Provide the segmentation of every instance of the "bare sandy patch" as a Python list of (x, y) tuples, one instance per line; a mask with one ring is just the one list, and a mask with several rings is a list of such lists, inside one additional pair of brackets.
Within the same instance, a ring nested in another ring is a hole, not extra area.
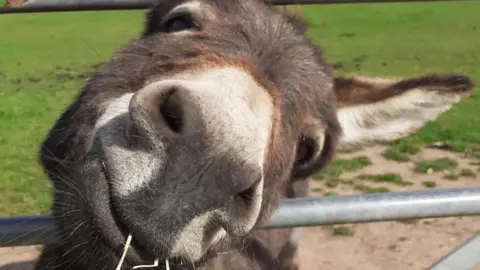
[[(453, 218), (427, 219), (409, 223), (403, 222), (389, 222), (348, 225), (355, 233), (351, 236), (335, 236), (325, 227), (302, 228), (301, 244), (297, 259), (301, 266), (300, 270), (318, 270), (322, 269), (349, 270), (418, 270), (425, 269), (437, 260), (480, 230), (480, 217), (451, 217)], [(385, 159), (382, 154), (386, 150), (386, 146), (376, 146), (354, 153), (344, 154), (339, 156), (346, 159), (364, 155), (370, 158), (372, 165), (355, 172), (344, 173), (341, 179), (352, 179), (361, 174), (381, 174), (390, 173), (399, 174), (404, 180), (412, 182), (413, 185), (403, 186), (387, 183), (381, 183), (364, 182), (371, 187), (386, 186), (392, 191), (422, 190), (426, 188), (422, 182), (431, 181), (436, 183), (438, 188), (448, 188), (471, 187), (480, 185), (479, 177), (460, 177), (453, 181), (442, 178), (447, 172), (432, 172), (428, 174), (414, 173), (415, 162), (446, 157), (456, 160), (458, 164), (457, 168), (465, 168), (475, 171), (479, 168), (473, 164), (472, 160), (467, 159), (464, 155), (436, 149), (424, 149), (417, 154), (412, 156), (410, 162), (399, 162)], [(328, 191), (343, 195), (360, 193), (348, 185), (340, 185), (334, 188), (327, 188), (322, 181), (311, 180), (312, 188), (321, 188), (323, 192), (312, 192), (311, 196), (320, 196)], [(480, 270), (480, 266), (471, 270)]]

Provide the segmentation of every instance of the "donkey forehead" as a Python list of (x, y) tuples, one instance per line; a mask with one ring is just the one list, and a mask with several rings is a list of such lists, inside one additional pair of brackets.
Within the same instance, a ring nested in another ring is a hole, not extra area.
[[(203, 32), (208, 32), (210, 37), (216, 38), (219, 42), (230, 41), (230, 46), (238, 46), (238, 49), (245, 49), (245, 45), (250, 45), (252, 49), (266, 49), (269, 47), (260, 45), (275, 45), (274, 48), (282, 47), (286, 49), (291, 45), (297, 42), (299, 38), (303, 37), (306, 29), (306, 24), (300, 19), (289, 13), (273, 9), (265, 0), (186, 0), (182, 1), (160, 1), (150, 12), (148, 18), (150, 25), (148, 23), (146, 31), (149, 32), (149, 28), (156, 28), (167, 19), (171, 19), (179, 15), (188, 15)], [(191, 33), (191, 31), (182, 31), (173, 35)], [(310, 45), (302, 39), (303, 45)], [(151, 29), (151, 33), (156, 31)]]
[[(183, 31), (166, 36), (162, 34), (157, 36), (153, 30), (151, 39), (147, 38), (154, 61), (158, 60), (159, 65), (163, 65), (162, 70), (162, 75), (177, 73), (186, 69), (203, 68), (208, 65), (223, 66), (225, 63), (246, 66), (257, 79), (266, 82), (272, 83), (283, 96), (287, 103), (304, 103), (309, 101), (326, 100), (331, 92), (332, 84), (328, 68), (319, 49), (305, 35), (305, 26), (302, 21), (271, 8), (264, 0), (189, 0), (185, 1), (161, 1), (154, 10), (156, 19), (151, 19), (153, 24), (160, 24), (164, 17), (177, 12), (188, 12), (193, 14), (200, 27), (200, 31)], [(147, 71), (148, 76), (154, 77), (159, 76), (157, 67), (152, 68)], [(164, 65), (165, 61), (170, 65)], [(172, 69), (164, 73), (166, 69)]]
[[(146, 83), (176, 77), (182, 74), (203, 73), (210, 70), (231, 66), (246, 71), (261, 87), (255, 91), (268, 91), (273, 98), (273, 107), (279, 110), (285, 126), (292, 123), (300, 123), (306, 114), (314, 114), (321, 118), (322, 114), (317, 108), (319, 104), (333, 102), (332, 82), (330, 73), (318, 47), (314, 46), (305, 36), (297, 21), (272, 8), (261, 0), (209, 0), (175, 1), (159, 1), (147, 17), (147, 23), (144, 35), (119, 51), (101, 73), (114, 78), (122, 78), (122, 82), (109, 80), (107, 92), (112, 93), (111, 97), (141, 89)], [(159, 26), (163, 20), (178, 11), (193, 13), (194, 20), (198, 19), (199, 29), (168, 33), (163, 32)]]

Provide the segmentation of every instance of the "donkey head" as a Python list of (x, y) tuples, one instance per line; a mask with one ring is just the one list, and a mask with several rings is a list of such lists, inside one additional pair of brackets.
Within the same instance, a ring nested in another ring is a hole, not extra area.
[(131, 233), (133, 237), (132, 247), (128, 252), (126, 265), (133, 265), (157, 258), (179, 259), (193, 263), (204, 261), (217, 251), (239, 243), (256, 227), (266, 223), (284, 195), (289, 179), (308, 176), (329, 162), (339, 141), (349, 143), (392, 139), (411, 133), (456, 103), (473, 88), (468, 77), (457, 75), (435, 75), (404, 79), (379, 81), (366, 78), (333, 78), (318, 48), (305, 35), (306, 26), (298, 20), (273, 8), (263, 0), (173, 0), (157, 2), (148, 13), (143, 34), (120, 50), (103, 66), (94, 73), (76, 99), (60, 117), (50, 132), (41, 149), (41, 161), (55, 188), (53, 214), (59, 230), (60, 242), (55, 244), (64, 250), (59, 262), (86, 266), (90, 269), (113, 267), (118, 261), (126, 236)]

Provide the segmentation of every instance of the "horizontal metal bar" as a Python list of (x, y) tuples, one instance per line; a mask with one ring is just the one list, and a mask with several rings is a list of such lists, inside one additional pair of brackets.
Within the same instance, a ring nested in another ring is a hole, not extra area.
[[(408, 192), (395, 192), (360, 195), (338, 196), (299, 198), (282, 200), (279, 208), (274, 214), (270, 221), (264, 228), (281, 228), (367, 222), (389, 221), (396, 220), (459, 216), (480, 215), (480, 188), (462, 188), (460, 189), (442, 189)], [(0, 246), (12, 246), (42, 244), (52, 240), (54, 236), (55, 227), (49, 214), (42, 216), (19, 217), (9, 218), (0, 218)]]
[[(55, 12), (78, 11), (120, 10), (125, 10), (146, 9), (152, 1), (150, 0), (114, 0), (78, 1), (70, 1), (66, 0), (62, 1), (40, 0), (36, 2), (17, 7), (0, 8), (0, 14), (27, 13)], [(272, 5), (297, 5), (320, 4), (350, 4), (354, 3), (358, 4), (363, 3), (389, 3), (412, 2), (442, 2), (479, 1), (477, 0), (273, 0)]]
[(478, 233), (463, 243), (455, 249), (432, 265), (426, 270), (470, 270), (474, 267), (480, 265), (480, 233)]
[(281, 201), (278, 211), (273, 216), (266, 228), (309, 226), (350, 223), (371, 222), (427, 218), (457, 216), (480, 215), (480, 187), (472, 188), (440, 189), (407, 192), (394, 192), (344, 196), (298, 198)]
[(38, 215), (36, 216), (0, 217), (0, 247), (15, 246), (34, 245), (45, 244), (55, 239), (55, 227), (51, 215)]
[(79, 2), (66, 1), (62, 3), (56, 3), (54, 4), (38, 2), (39, 3), (28, 4), (18, 7), (0, 8), (0, 14), (30, 13), (59, 12), (86, 11), (97, 11), (120, 10), (133, 10), (144, 9), (148, 8), (151, 1), (147, 0), (133, 0), (127, 2), (123, 1), (100, 0), (98, 1), (85, 3)]

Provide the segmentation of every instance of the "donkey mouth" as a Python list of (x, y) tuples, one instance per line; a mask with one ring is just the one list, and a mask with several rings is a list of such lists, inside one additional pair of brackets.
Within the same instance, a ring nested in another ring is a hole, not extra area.
[[(104, 215), (104, 222), (109, 222), (111, 226), (106, 226), (100, 223), (95, 225), (95, 227), (100, 229), (100, 232), (107, 245), (115, 255), (118, 260), (117, 265), (127, 265), (131, 269), (135, 269), (136, 266), (141, 266), (141, 269), (169, 269), (165, 267), (168, 263), (170, 269), (184, 269), (186, 262), (194, 263), (186, 258), (176, 256), (174, 257), (170, 256), (171, 250), (166, 248), (163, 250), (156, 250), (159, 248), (149, 248), (136, 240), (133, 231), (126, 223), (122, 221), (120, 212), (116, 208), (111, 189), (109, 187), (108, 194), (110, 214), (106, 217)], [(108, 178), (108, 173), (105, 169), (105, 166), (101, 166), (103, 177), (108, 185), (110, 187), (109, 183), (111, 183)], [(127, 245), (128, 237), (131, 237), (130, 243)], [(122, 261), (122, 255), (125, 253), (124, 261)]]
[[(152, 247), (136, 239), (134, 229), (129, 227), (127, 222), (122, 221), (122, 214), (115, 206), (115, 201), (110, 188), (110, 181), (108, 172), (102, 163), (101, 175), (108, 187), (108, 209), (101, 214), (100, 221), (94, 226), (99, 230), (101, 235), (108, 247), (114, 254), (118, 260), (116, 265), (126, 265), (131, 269), (137, 266), (142, 266), (142, 269), (166, 269), (166, 263), (167, 259), (170, 269), (176, 269), (183, 266), (188, 260), (182, 257), (174, 257), (170, 256), (170, 250), (166, 247), (159, 249), (158, 245)], [(125, 252), (124, 260), (122, 262), (122, 256)], [(130, 236), (130, 243), (126, 244)]]
[(102, 162), (94, 162), (98, 164), (92, 166), (101, 169), (96, 173), (103, 179), (96, 179), (100, 180), (105, 187), (105, 188), (100, 196), (100, 191), (97, 191), (97, 198), (93, 201), (101, 202), (102, 206), (94, 202), (92, 206), (92, 210), (94, 213), (94, 218), (93, 225), (100, 234), (108, 248), (114, 253), (120, 263), (120, 261), (125, 249), (127, 250), (125, 257), (125, 264), (130, 266), (143, 265), (151, 265), (159, 256), (138, 244), (133, 236), (130, 246), (126, 246), (127, 239), (131, 232), (126, 225), (121, 220), (120, 215), (115, 208), (112, 199), (111, 191), (109, 183), (108, 174)]

